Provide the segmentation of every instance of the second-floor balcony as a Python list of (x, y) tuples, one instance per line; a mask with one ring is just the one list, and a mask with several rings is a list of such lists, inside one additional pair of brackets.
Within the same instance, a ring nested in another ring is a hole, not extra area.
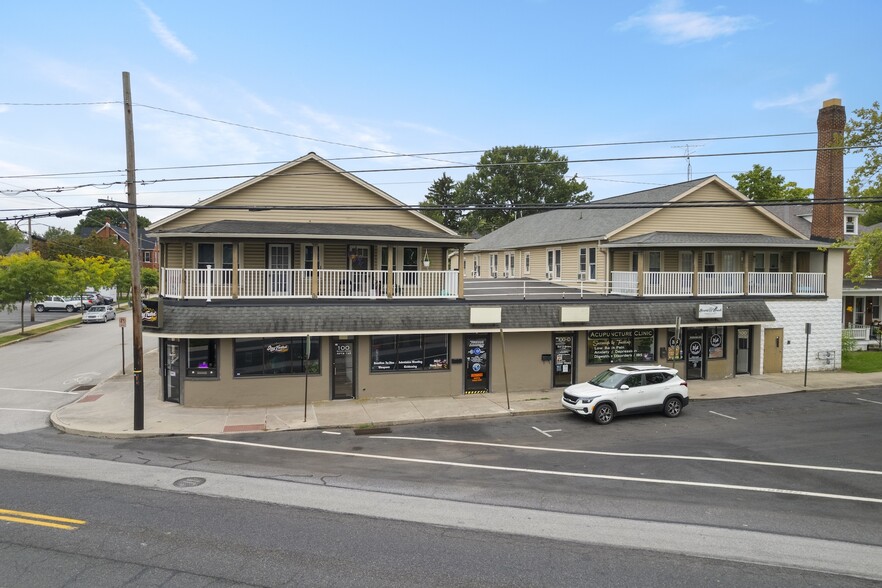
[(459, 273), (455, 271), (352, 270), (270, 269), (197, 269), (165, 268), (161, 271), (160, 295), (167, 298), (188, 299), (256, 299), (260, 298), (291, 299), (326, 298), (359, 299), (456, 299), (459, 294)]
[(730, 296), (753, 295), (758, 296), (825, 295), (825, 273), (788, 272), (643, 272), (641, 285), (639, 272), (612, 271), (610, 293), (629, 296), (659, 297), (672, 296)]

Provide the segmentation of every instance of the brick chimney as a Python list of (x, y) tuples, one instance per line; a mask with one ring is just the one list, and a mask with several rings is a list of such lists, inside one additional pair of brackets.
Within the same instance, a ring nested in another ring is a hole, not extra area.
[[(816, 166), (811, 234), (813, 240), (834, 241), (844, 236), (844, 205), (841, 201), (844, 197), (843, 151), (824, 149), (841, 145), (846, 122), (846, 113), (840, 99), (825, 100), (818, 114), (817, 125), (818, 132)], [(837, 204), (824, 204), (825, 200), (836, 200)]]

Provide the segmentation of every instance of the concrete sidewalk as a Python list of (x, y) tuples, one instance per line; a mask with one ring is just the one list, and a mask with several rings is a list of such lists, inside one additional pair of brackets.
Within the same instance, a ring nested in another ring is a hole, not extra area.
[[(130, 370), (106, 380), (70, 404), (55, 410), (50, 417), (52, 424), (61, 431), (95, 437), (119, 438), (310, 429), (379, 427), (434, 421), (555, 412), (566, 410), (560, 407), (560, 391), (545, 390), (528, 392), (496, 393), (425, 398), (393, 398), (315, 402), (306, 405), (305, 418), (303, 405), (262, 408), (190, 408), (161, 400), (161, 380), (156, 367), (157, 360), (154, 351), (146, 355), (144, 384), (145, 405), (144, 431), (133, 430), (133, 377)], [(837, 390), (882, 385), (882, 373), (860, 374), (846, 372), (809, 372), (807, 386), (803, 387), (804, 373), (744, 376), (722, 381), (689, 381), (690, 399), (694, 401), (785, 393), (807, 390)]]

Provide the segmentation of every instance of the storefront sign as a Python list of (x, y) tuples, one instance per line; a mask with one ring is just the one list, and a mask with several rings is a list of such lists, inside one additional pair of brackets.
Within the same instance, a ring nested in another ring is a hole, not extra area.
[(720, 302), (719, 304), (699, 304), (697, 311), (697, 319), (708, 319), (723, 318), (723, 306)]
[(638, 329), (634, 330), (608, 331), (588, 331), (588, 363), (598, 364), (603, 363), (630, 363), (636, 361), (654, 361), (654, 333), (653, 329)]
[(157, 300), (143, 300), (141, 303), (141, 313), (142, 327), (147, 328), (160, 328), (159, 301)]

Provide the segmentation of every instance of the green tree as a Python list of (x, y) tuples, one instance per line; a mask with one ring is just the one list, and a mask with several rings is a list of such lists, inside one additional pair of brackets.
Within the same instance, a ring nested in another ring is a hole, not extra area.
[(59, 261), (58, 283), (61, 289), (62, 293), (82, 297), (82, 293), (89, 287), (97, 288), (111, 285), (114, 275), (112, 262), (102, 256), (98, 256), (85, 258), (72, 255), (61, 255)]
[(10, 251), (15, 244), (23, 242), (25, 239), (24, 235), (15, 227), (4, 222), (0, 222), (0, 255), (4, 255)]
[(101, 256), (108, 258), (127, 258), (128, 254), (127, 250), (112, 239), (103, 238), (93, 235), (83, 238), (71, 233), (66, 233), (35, 245), (45, 259), (56, 260), (65, 255), (72, 255), (84, 258), (90, 257)]
[[(879, 146), (882, 141), (882, 113), (879, 102), (874, 102), (870, 108), (859, 108), (854, 111), (854, 117), (847, 122), (844, 144), (852, 148), (851, 152), (863, 154), (864, 159), (862, 164), (856, 167), (847, 184), (846, 193), (848, 197), (869, 200), (882, 199), (882, 153)], [(882, 222), (882, 203), (867, 202), (860, 205), (864, 212), (861, 219), (862, 224), (868, 226)]]
[[(108, 220), (111, 225), (120, 226), (127, 225), (128, 220), (127, 215), (114, 208), (100, 208), (90, 210), (84, 217), (80, 219), (74, 230), (75, 234), (80, 235), (83, 228), (88, 227), (97, 229), (103, 227)], [(138, 221), (137, 223), (139, 228), (146, 228), (152, 222), (148, 218), (138, 215), (137, 217)]]
[(456, 206), (455, 181), (444, 173), (441, 178), (436, 179), (430, 187), (424, 201), (419, 204), (423, 214), (451, 229), (459, 231), (462, 218), (462, 214)]
[(576, 177), (566, 179), (569, 170), (567, 158), (550, 149), (531, 146), (496, 147), (483, 154), (475, 171), (455, 187), (456, 202), (461, 206), (474, 206), (478, 207), (466, 213), (459, 228), (460, 232), (473, 232), (488, 233), (520, 217), (543, 211), (545, 205), (564, 205), (590, 202), (592, 196), (585, 183)]
[[(882, 197), (882, 153), (878, 147), (882, 142), (882, 114), (879, 102), (874, 102), (870, 108), (860, 108), (853, 111), (854, 116), (847, 122), (843, 144), (852, 148), (851, 152), (863, 154), (863, 163), (857, 166), (847, 184), (847, 196), (852, 198), (869, 199)], [(882, 230), (873, 230), (860, 235), (845, 242), (853, 247), (849, 252), (850, 269), (845, 276), (857, 284), (862, 284), (867, 276), (877, 275), (879, 264), (882, 259)], [(862, 224), (869, 225), (882, 221), (882, 204), (867, 202), (860, 206), (865, 212), (861, 219)]]
[(26, 299), (41, 300), (54, 291), (56, 287), (57, 263), (45, 260), (36, 252), (12, 255), (0, 258), (0, 308), (7, 310), (13, 310), (16, 304), (19, 304), (21, 331), (24, 335), (24, 311)]
[(737, 190), (752, 200), (759, 202), (774, 201), (808, 201), (813, 189), (799, 188), (795, 182), (787, 182), (783, 175), (774, 175), (771, 167), (764, 167), (755, 163), (750, 171), (731, 175), (737, 182)]
[(116, 289), (117, 293), (117, 304), (119, 305), (122, 294), (130, 291), (131, 287), (131, 266), (128, 259), (118, 258), (109, 260), (111, 268), (111, 276), (110, 285)]

